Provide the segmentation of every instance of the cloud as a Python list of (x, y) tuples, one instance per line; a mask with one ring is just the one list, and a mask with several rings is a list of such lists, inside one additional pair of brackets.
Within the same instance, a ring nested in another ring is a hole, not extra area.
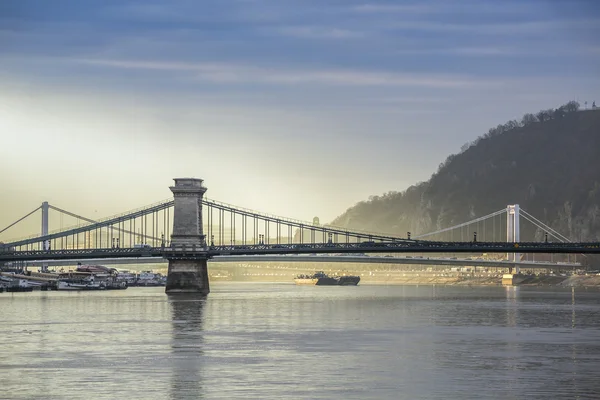
[(525, 54), (525, 51), (520, 51), (514, 48), (507, 48), (487, 46), (485, 47), (463, 47), (448, 49), (448, 52), (451, 53), (461, 55), (486, 56), (510, 56), (518, 54)]
[(178, 19), (185, 17), (185, 13), (182, 13), (181, 10), (177, 11), (178, 9), (173, 7), (169, 7), (165, 4), (139, 3), (134, 3), (132, 4), (127, 4), (116, 7), (108, 8), (110, 16), (112, 14), (126, 17), (151, 20)]
[(242, 25), (249, 23), (271, 23), (280, 21), (285, 18), (311, 8), (306, 5), (299, 7), (294, 7), (286, 2), (265, 2), (230, 0), (206, 0), (201, 2), (185, 0), (164, 0), (159, 3), (153, 3), (149, 1), (129, 3), (125, 1), (118, 2), (117, 5), (106, 7), (105, 12), (109, 17), (133, 21), (179, 23), (204, 23), (213, 24), (217, 22), (222, 23), (238, 23)]
[(439, 5), (437, 6), (422, 4), (405, 5), (391, 4), (371, 4), (365, 4), (354, 6), (351, 9), (356, 12), (363, 13), (429, 13), (438, 11), (442, 8)]
[(408, 103), (419, 104), (431, 104), (448, 103), (453, 101), (453, 98), (447, 97), (434, 97), (412, 96), (394, 96), (390, 97), (382, 97), (364, 98), (363, 100), (367, 102), (387, 104), (404, 104)]
[(531, 4), (522, 1), (518, 2), (505, 1), (501, 2), (465, 1), (461, 0), (460, 5), (454, 2), (444, 1), (422, 1), (406, 4), (376, 3), (369, 3), (353, 6), (349, 9), (357, 13), (370, 14), (383, 14), (390, 13), (399, 14), (403, 13), (410, 14), (484, 14), (499, 14), (497, 13), (511, 14), (529, 12), (534, 8)]
[(476, 23), (457, 23), (430, 21), (401, 21), (387, 22), (382, 25), (386, 28), (400, 30), (423, 31), (463, 33), (494, 35), (508, 35), (547, 34), (562, 31), (567, 31), (595, 29), (600, 23), (600, 19), (570, 19), (568, 20), (546, 20), (515, 22), (487, 23), (488, 24)]
[[(594, 55), (594, 48), (586, 46), (575, 46), (553, 41), (552, 43), (544, 45), (540, 45), (533, 47), (498, 47), (492, 46), (470, 47), (462, 47), (439, 49), (423, 49), (424, 53), (446, 54), (463, 56), (486, 57), (501, 57), (505, 56), (509, 57), (513, 56), (524, 57), (559, 57), (567, 55)], [(598, 47), (595, 52), (598, 53)]]
[(88, 59), (79, 59), (80, 63), (96, 66), (132, 70), (140, 70), (174, 72), (181, 72), (189, 74), (190, 78), (213, 83), (253, 83), (294, 85), (298, 84), (320, 84), (344, 86), (396, 86), (442, 88), (452, 88), (496, 85), (493, 81), (479, 80), (469, 76), (453, 75), (404, 73), (398, 72), (346, 69), (294, 69), (276, 68), (230, 63), (150, 61), (144, 60)]
[(343, 39), (364, 37), (366, 33), (351, 30), (335, 28), (312, 26), (290, 26), (278, 29), (278, 32), (285, 36), (300, 38), (315, 39)]

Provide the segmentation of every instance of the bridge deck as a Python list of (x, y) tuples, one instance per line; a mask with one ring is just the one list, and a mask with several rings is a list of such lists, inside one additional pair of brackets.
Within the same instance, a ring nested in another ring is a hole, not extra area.
[(396, 242), (329, 243), (317, 244), (270, 244), (248, 245), (212, 246), (203, 248), (167, 247), (121, 248), (95, 249), (11, 251), (5, 248), (0, 251), (0, 262), (39, 260), (51, 260), (121, 258), (160, 257), (170, 259), (184, 258), (188, 259), (199, 258), (210, 258), (222, 255), (272, 255), (326, 253), (339, 253), (343, 254), (360, 253), (544, 253), (567, 254), (600, 254), (600, 243), (546, 243), (462, 242), (400, 241)]
[[(412, 265), (447, 266), (498, 267), (502, 268), (518, 266), (522, 268), (535, 269), (539, 268), (543, 269), (561, 267), (575, 268), (580, 267), (580, 263), (525, 261), (516, 262), (505, 260), (487, 260), (464, 258), (412, 257), (392, 256), (379, 256), (329, 255), (316, 254), (318, 255), (263, 255), (241, 256), (215, 256), (210, 261), (218, 263), (238, 263), (267, 262), (290, 263), (311, 263), (315, 262), (334, 263), (377, 264)], [(80, 261), (92, 264), (117, 265), (157, 263), (167, 263), (165, 259), (158, 257), (142, 257), (140, 258), (116, 258), (94, 259), (50, 260), (39, 260), (26, 262), (28, 266), (62, 266), (77, 265)]]

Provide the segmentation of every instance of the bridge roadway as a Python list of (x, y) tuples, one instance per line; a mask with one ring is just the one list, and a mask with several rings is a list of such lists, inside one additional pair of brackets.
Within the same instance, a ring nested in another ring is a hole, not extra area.
[[(544, 262), (522, 261), (517, 263), (505, 260), (488, 260), (468, 258), (452, 258), (422, 257), (418, 256), (412, 257), (373, 256), (359, 255), (320, 255), (267, 255), (235, 256), (215, 256), (210, 260), (214, 262), (236, 262), (241, 263), (264, 262), (297, 262), (356, 263), (425, 265), (436, 266), (449, 266), (496, 267), (505, 268), (517, 266), (524, 269), (551, 268), (566, 267), (571, 268), (580, 267), (581, 263), (564, 263)], [(65, 260), (60, 261), (54, 260), (42, 260), (27, 262), (27, 266), (40, 266), (44, 264), (51, 266), (64, 266), (75, 265), (79, 262), (85, 262), (91, 264), (116, 265), (158, 263), (166, 263), (164, 259), (156, 257), (141, 257), (139, 258), (120, 258)]]
[(600, 254), (600, 242), (578, 243), (553, 243), (547, 242), (517, 243), (495, 242), (442, 242), (407, 240), (395, 242), (323, 243), (301, 244), (271, 244), (212, 246), (204, 248), (200, 247), (157, 247), (53, 250), (35, 250), (15, 251), (5, 246), (0, 249), (0, 262), (46, 260), (125, 258), (156, 257), (171, 259), (203, 259), (226, 255), (267, 255), (333, 253), (472, 253), (480, 254), (487, 253), (549, 253), (572, 254)]

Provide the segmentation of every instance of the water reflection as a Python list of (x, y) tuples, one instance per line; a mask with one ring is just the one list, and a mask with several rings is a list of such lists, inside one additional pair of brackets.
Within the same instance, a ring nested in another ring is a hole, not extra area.
[(169, 301), (172, 317), (172, 327), (171, 356), (173, 368), (170, 398), (177, 399), (193, 398), (198, 399), (204, 397), (204, 390), (202, 381), (204, 345), (203, 316), (206, 298), (192, 295), (180, 295), (176, 296), (169, 296)]
[[(571, 364), (572, 368), (571, 377), (571, 383), (574, 389), (575, 393), (581, 393), (581, 388), (579, 387), (578, 376), (579, 373), (578, 368), (578, 356), (579, 350), (576, 342), (571, 344)], [(573, 330), (576, 328), (576, 310), (575, 291), (575, 287), (571, 287), (571, 306), (572, 310), (571, 315), (571, 326)]]
[(517, 324), (518, 303), (517, 305), (519, 294), (519, 286), (505, 286), (506, 294), (506, 325), (514, 328)]
[(516, 378), (511, 371), (517, 371), (523, 368), (522, 361), (523, 354), (521, 338), (519, 338), (520, 334), (518, 328), (519, 290), (519, 286), (505, 286), (506, 296), (506, 327), (511, 327), (512, 329), (505, 331), (503, 340), (505, 344), (504, 353), (499, 358), (502, 362), (502, 368), (511, 372), (506, 373), (509, 377), (506, 384), (510, 388), (515, 382)]
[(571, 320), (572, 324), (572, 328), (574, 329), (576, 325), (576, 311), (575, 303), (576, 305), (575, 298), (575, 287), (572, 287), (571, 294), (572, 294), (571, 298), (572, 310), (572, 316)]

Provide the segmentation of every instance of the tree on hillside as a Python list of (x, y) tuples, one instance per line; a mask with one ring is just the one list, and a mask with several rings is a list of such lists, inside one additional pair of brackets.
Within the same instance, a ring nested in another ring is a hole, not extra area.
[(579, 110), (580, 106), (580, 105), (578, 102), (574, 101), (569, 101), (569, 102), (562, 106), (561, 108), (564, 107), (564, 111), (567, 112), (575, 112)]
[(521, 122), (523, 126), (528, 126), (539, 121), (537, 119), (534, 114), (529, 113), (524, 115)]
[(549, 120), (550, 118), (550, 114), (545, 110), (540, 110), (536, 115), (537, 119), (539, 122), (543, 122)]
[(515, 129), (519, 127), (520, 127), (520, 125), (518, 121), (514, 120), (509, 120), (504, 126), (504, 131), (507, 131)]
[(565, 110), (565, 106), (562, 106), (554, 110), (553, 114), (552, 114), (554, 119), (559, 119), (565, 116), (566, 112)]

